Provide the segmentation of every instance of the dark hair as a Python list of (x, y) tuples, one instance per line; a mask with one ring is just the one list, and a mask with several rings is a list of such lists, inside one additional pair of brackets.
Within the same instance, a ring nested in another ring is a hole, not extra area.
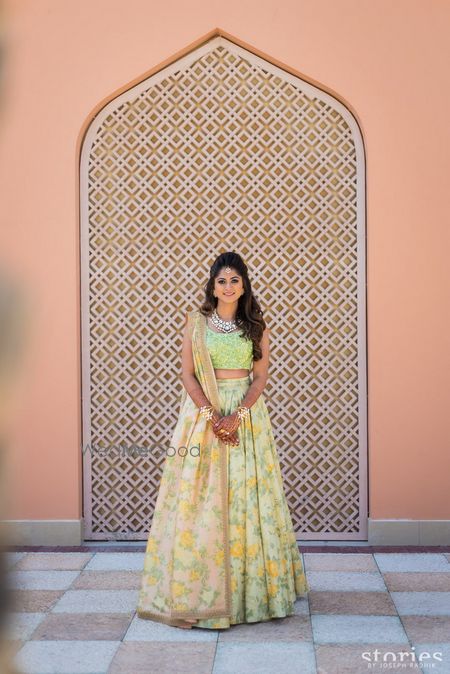
[(235, 319), (239, 322), (243, 332), (242, 338), (250, 338), (253, 342), (253, 360), (260, 360), (262, 356), (260, 344), (266, 324), (263, 317), (263, 312), (258, 302), (253, 293), (247, 271), (247, 267), (242, 258), (238, 253), (232, 252), (226, 252), (219, 255), (214, 261), (210, 269), (210, 276), (205, 286), (205, 299), (199, 310), (204, 316), (210, 316), (217, 306), (218, 300), (213, 294), (215, 281), (216, 278), (224, 267), (228, 266), (236, 270), (241, 277), (243, 282), (244, 294), (239, 297), (237, 310)]

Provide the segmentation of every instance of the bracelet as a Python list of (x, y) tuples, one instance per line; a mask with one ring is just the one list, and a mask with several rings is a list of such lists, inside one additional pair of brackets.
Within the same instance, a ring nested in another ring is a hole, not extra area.
[(240, 421), (247, 418), (248, 417), (250, 413), (250, 409), (247, 407), (242, 405), (237, 408), (237, 415)]
[(211, 420), (213, 416), (214, 412), (214, 409), (212, 405), (207, 405), (205, 406), (201, 406), (199, 411), (201, 415), (205, 417), (207, 420)]

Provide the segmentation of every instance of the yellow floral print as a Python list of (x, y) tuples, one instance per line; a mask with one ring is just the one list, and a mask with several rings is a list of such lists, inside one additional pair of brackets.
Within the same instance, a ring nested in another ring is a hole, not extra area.
[(224, 553), (223, 551), (218, 551), (215, 556), (215, 561), (218, 566), (219, 566), (223, 563)]
[(180, 493), (187, 492), (189, 493), (191, 490), (191, 486), (187, 480), (181, 479), (179, 485), (179, 491)]
[(176, 596), (177, 597), (184, 594), (186, 590), (184, 584), (177, 582), (173, 582), (172, 585), (172, 589), (175, 597)]
[(188, 514), (191, 510), (191, 506), (187, 501), (183, 500), (184, 501), (180, 501), (180, 506), (179, 504), (180, 512), (181, 513), (184, 515)]
[(275, 583), (269, 583), (268, 586), (268, 592), (271, 597), (275, 597), (277, 595), (278, 591), (278, 585)]
[(279, 574), (278, 565), (276, 561), (270, 560), (268, 563), (268, 572), (271, 577), (277, 577)]
[(245, 527), (241, 525), (234, 525), (233, 529), (238, 537), (243, 537), (245, 534)]
[(186, 547), (191, 547), (193, 546), (195, 541), (194, 540), (191, 532), (187, 530), (186, 530), (181, 533), (180, 539), (182, 545)]
[(252, 558), (256, 556), (258, 551), (259, 547), (257, 543), (254, 544), (247, 547), (247, 553), (248, 557)]
[(174, 607), (175, 609), (181, 611), (186, 610), (188, 609), (188, 605), (184, 602), (179, 602), (174, 605)]
[(151, 537), (149, 537), (148, 540), (146, 548), (147, 553), (148, 552), (152, 552), (156, 551), (157, 547), (156, 541)]
[(244, 550), (243, 546), (241, 542), (235, 542), (230, 548), (230, 553), (232, 557), (242, 557), (244, 553)]

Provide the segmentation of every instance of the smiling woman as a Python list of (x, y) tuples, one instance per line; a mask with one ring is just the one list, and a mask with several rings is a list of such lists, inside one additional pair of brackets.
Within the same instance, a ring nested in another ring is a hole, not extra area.
[(283, 482), (271, 424), (263, 394), (268, 375), (269, 355), (269, 330), (263, 318), (263, 313), (252, 291), (246, 265), (236, 252), (221, 254), (212, 265), (202, 307), (188, 314), (183, 338), (182, 355), (183, 392), (180, 411), (171, 446), (200, 445), (200, 456), (174, 454), (166, 457), (146, 552), (137, 616), (185, 628), (195, 627), (225, 629), (235, 624), (263, 621), (294, 614), (294, 601), (309, 591), (283, 487)]

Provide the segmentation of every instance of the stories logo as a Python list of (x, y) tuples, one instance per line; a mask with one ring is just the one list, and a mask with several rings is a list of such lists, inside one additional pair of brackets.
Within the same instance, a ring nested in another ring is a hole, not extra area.
[(437, 662), (442, 662), (443, 658), (443, 651), (435, 651), (431, 653), (425, 650), (421, 651), (420, 653), (416, 654), (414, 645), (407, 651), (402, 650), (397, 652), (391, 651), (385, 651), (383, 652), (378, 649), (371, 651), (366, 651), (361, 653), (362, 660), (367, 662), (367, 670), (382, 669), (416, 669), (420, 671), (433, 668)]

